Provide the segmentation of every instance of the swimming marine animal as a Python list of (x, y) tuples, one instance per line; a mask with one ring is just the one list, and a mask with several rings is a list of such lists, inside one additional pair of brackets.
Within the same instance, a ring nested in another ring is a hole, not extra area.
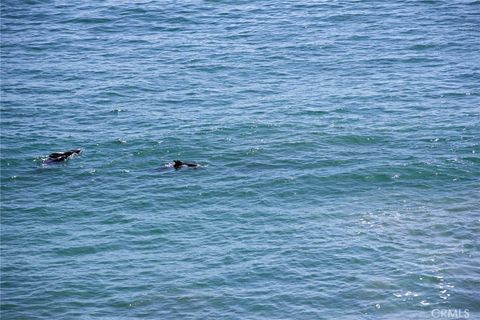
[(175, 170), (177, 170), (183, 167), (185, 167), (196, 168), (200, 166), (197, 164), (189, 163), (185, 163), (179, 160), (174, 160), (172, 165)]
[(81, 149), (73, 149), (68, 151), (62, 152), (55, 152), (50, 154), (46, 160), (46, 162), (61, 162), (66, 160), (72, 157), (81, 153)]

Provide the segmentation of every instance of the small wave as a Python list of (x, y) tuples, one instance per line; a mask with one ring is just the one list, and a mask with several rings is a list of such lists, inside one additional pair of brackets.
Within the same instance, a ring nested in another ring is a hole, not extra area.
[(109, 18), (95, 17), (80, 17), (82, 18), (77, 18), (64, 21), (64, 23), (86, 24), (88, 25), (91, 24), (106, 24), (112, 22), (113, 22), (113, 20)]
[(328, 142), (336, 144), (359, 145), (363, 145), (374, 144), (383, 142), (387, 139), (386, 138), (381, 136), (371, 136), (351, 135), (340, 135), (336, 136), (332, 136), (328, 138), (325, 138), (329, 141)]

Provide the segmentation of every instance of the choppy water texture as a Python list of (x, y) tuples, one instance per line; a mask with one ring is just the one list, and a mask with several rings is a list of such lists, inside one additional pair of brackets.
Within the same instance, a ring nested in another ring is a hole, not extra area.
[[(1, 207), (1, 319), (431, 319), (439, 309), (466, 311), (471, 319), (479, 316), (480, 310), (480, 91), (480, 1), (35, 1), (2, 0)], [(63, 164), (42, 166), (41, 158), (51, 153), (81, 147), (83, 154)], [(153, 170), (176, 158), (205, 165), (199, 170)]]

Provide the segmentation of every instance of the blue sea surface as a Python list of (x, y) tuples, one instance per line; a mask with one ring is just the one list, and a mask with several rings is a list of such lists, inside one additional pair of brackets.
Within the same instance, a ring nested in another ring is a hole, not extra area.
[[(242, 1), (147, 1), (108, 0), (96, 1), (2, 0), (1, 5), (1, 319), (397, 319), (480, 318), (480, 2), (471, 0), (413, 1)], [(43, 163), (48, 154), (80, 147), (83, 153), (63, 163)], [(163, 167), (174, 159), (199, 163), (202, 168), (176, 170)]]

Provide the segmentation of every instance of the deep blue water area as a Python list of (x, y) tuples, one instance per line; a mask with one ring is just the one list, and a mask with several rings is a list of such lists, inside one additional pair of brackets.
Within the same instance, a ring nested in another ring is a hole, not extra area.
[[(476, 319), (480, 313), (480, 1), (122, 1), (81, 1), (5, 0), (1, 2), (1, 318), (10, 319), (436, 319), (447, 310), (462, 318)], [(62, 163), (44, 163), (49, 153), (81, 147), (83, 153)], [(175, 159), (199, 163), (201, 168), (175, 170), (164, 166)]]

